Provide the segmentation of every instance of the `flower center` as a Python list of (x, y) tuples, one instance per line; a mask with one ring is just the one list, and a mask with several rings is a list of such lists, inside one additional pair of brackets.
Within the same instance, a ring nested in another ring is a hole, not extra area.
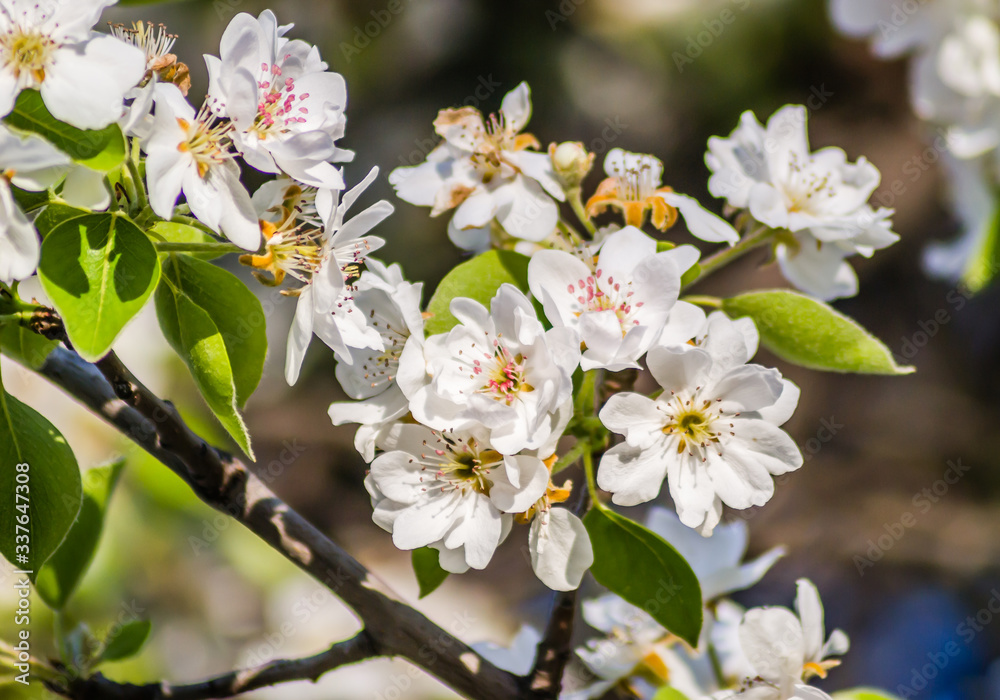
[(516, 398), (519, 392), (529, 392), (535, 389), (526, 381), (525, 359), (521, 354), (513, 355), (495, 340), (496, 349), (491, 359), (488, 355), (486, 368), (478, 359), (473, 362), (473, 372), (477, 375), (486, 374), (486, 382), (479, 391), (483, 393), (493, 394), (496, 400), (502, 400), (509, 404)]
[(643, 306), (644, 302), (634, 300), (634, 293), (629, 282), (615, 281), (612, 275), (604, 276), (602, 269), (598, 268), (593, 275), (569, 285), (567, 289), (570, 294), (575, 294), (579, 309), (574, 313), (578, 317), (587, 312), (614, 311), (621, 327), (623, 337), (630, 328), (639, 325), (639, 321), (634, 318), (635, 313)]
[(16, 26), (0, 37), (0, 54), (4, 63), (19, 80), (23, 80), (27, 86), (40, 86), (46, 77), (45, 70), (57, 45), (52, 39), (36, 30), (24, 30)]
[(632, 166), (617, 174), (615, 178), (618, 188), (619, 198), (625, 201), (638, 202), (643, 202), (654, 194), (661, 184), (657, 177), (653, 161), (643, 158), (637, 166)]
[(811, 163), (803, 163), (799, 158), (798, 154), (792, 153), (789, 158), (789, 176), (784, 191), (790, 202), (790, 212), (810, 212), (815, 210), (823, 198), (829, 199), (834, 198), (836, 194), (828, 173), (819, 173), (810, 167)]
[(475, 438), (464, 439), (449, 433), (441, 433), (438, 438), (436, 447), (424, 442), (425, 447), (433, 449), (433, 454), (421, 454), (423, 469), (434, 471), (434, 476), (440, 483), (427, 487), (445, 490), (471, 491), (488, 495), (493, 484), (489, 477), (490, 471), (503, 464), (503, 456), (491, 449), (481, 450)]
[(721, 433), (715, 429), (715, 422), (720, 418), (712, 409), (712, 401), (693, 397), (686, 399), (675, 395), (666, 407), (661, 409), (667, 411), (667, 420), (662, 430), (664, 434), (677, 436), (679, 440), (677, 450), (678, 454), (697, 447), (703, 448), (720, 441)]
[[(296, 93), (294, 79), (290, 77), (282, 78), (282, 67), (276, 64), (265, 63), (260, 64), (263, 78), (258, 81), (258, 87), (263, 91), (259, 99), (257, 112), (252, 129), (262, 138), (273, 132), (279, 133), (286, 132), (291, 125), (305, 123), (309, 108), (300, 105), (296, 108), (296, 103), (308, 98), (310, 93)], [(286, 55), (286, 60), (290, 57)]]
[(177, 117), (177, 123), (184, 132), (184, 139), (177, 146), (179, 151), (189, 153), (197, 165), (199, 176), (205, 178), (211, 168), (233, 157), (232, 153), (228, 150), (229, 142), (228, 134), (232, 129), (231, 122), (220, 122), (203, 106), (193, 122)]
[[(371, 381), (371, 388), (375, 388), (381, 384), (389, 384), (393, 382), (399, 365), (399, 359), (406, 342), (409, 337), (409, 333), (404, 324), (399, 324), (385, 318), (372, 309), (369, 315), (373, 327), (379, 332), (383, 342), (383, 351), (376, 356), (373, 352), (362, 364), (365, 379)], [(403, 325), (403, 330), (397, 329), (396, 325)]]

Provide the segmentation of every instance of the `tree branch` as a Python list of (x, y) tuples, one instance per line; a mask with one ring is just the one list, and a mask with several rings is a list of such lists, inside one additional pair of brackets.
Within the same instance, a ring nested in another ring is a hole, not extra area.
[(336, 668), (358, 662), (377, 655), (375, 645), (366, 630), (352, 638), (334, 645), (326, 651), (307, 658), (286, 660), (276, 660), (256, 668), (232, 672), (202, 682), (178, 686), (173, 686), (166, 682), (142, 685), (124, 684), (111, 681), (100, 674), (71, 682), (67, 688), (52, 687), (53, 691), (77, 700), (205, 700), (230, 697), (261, 688), (281, 683), (300, 680), (317, 681), (325, 673)]
[(186, 481), (202, 501), (236, 519), (276, 550), (339, 596), (362, 620), (377, 655), (401, 656), (425, 669), (461, 694), (481, 700), (508, 700), (518, 697), (519, 678), (490, 664), (462, 642), (401, 600), (388, 586), (276, 496), (239, 459), (213, 447), (190, 430), (171, 403), (158, 398), (137, 380), (112, 352), (94, 366), (61, 346), (51, 353), (38, 371), (138, 444)]

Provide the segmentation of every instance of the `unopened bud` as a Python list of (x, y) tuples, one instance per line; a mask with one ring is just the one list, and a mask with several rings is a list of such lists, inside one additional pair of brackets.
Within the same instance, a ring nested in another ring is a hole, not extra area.
[(581, 142), (565, 142), (560, 144), (550, 144), (549, 153), (555, 172), (567, 188), (578, 187), (592, 168), (595, 156), (593, 153), (589, 153)]

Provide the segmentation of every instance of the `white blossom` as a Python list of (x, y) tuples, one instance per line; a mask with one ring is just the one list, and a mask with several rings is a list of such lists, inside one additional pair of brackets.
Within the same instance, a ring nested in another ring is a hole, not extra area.
[(586, 348), (580, 358), (583, 370), (602, 368), (614, 371), (639, 367), (638, 361), (659, 338), (679, 295), (681, 275), (698, 260), (698, 250), (689, 245), (658, 253), (656, 241), (631, 225), (607, 237), (597, 256), (589, 265), (571, 253), (555, 250), (543, 250), (536, 253), (529, 263), (528, 279), (532, 294), (542, 302), (546, 316), (554, 325), (573, 328)]
[(891, 58), (913, 51), (927, 50), (937, 44), (949, 29), (956, 14), (977, 6), (983, 6), (991, 0), (936, 0), (929, 2), (902, 3), (897, 0), (830, 0), (830, 14), (836, 28), (848, 36), (871, 39), (874, 51), (880, 57)]
[(649, 211), (652, 225), (664, 232), (675, 223), (678, 213), (684, 218), (692, 235), (704, 241), (735, 243), (740, 236), (729, 223), (704, 209), (694, 198), (674, 192), (670, 187), (662, 186), (663, 164), (652, 155), (633, 153), (617, 148), (609, 150), (603, 165), (608, 178), (600, 183), (595, 193), (586, 204), (587, 213), (595, 217), (609, 207), (621, 212), (627, 226), (641, 227)]
[(232, 120), (234, 145), (249, 165), (263, 172), (272, 173), (284, 172), (303, 183), (321, 188), (344, 189), (342, 173), (328, 161), (350, 160), (354, 154), (336, 147), (335, 141), (344, 135), (347, 94), (343, 76), (328, 71), (316, 48), (302, 41), (285, 39), (284, 35), (292, 25), (279, 26), (273, 12), (265, 10), (257, 19), (246, 13), (236, 14), (221, 38), (220, 57), (205, 55), (210, 81), (208, 102), (215, 113)]
[(765, 129), (750, 112), (743, 113), (740, 124), (728, 138), (710, 138), (706, 162), (713, 173), (709, 182), (709, 190), (715, 197), (724, 197), (732, 207), (747, 209), (756, 220), (781, 232), (776, 239), (776, 256), (783, 273), (796, 286), (825, 300), (857, 294), (857, 277), (845, 258), (857, 253), (868, 257), (899, 239), (891, 230), (891, 209), (874, 210), (867, 202), (881, 180), (878, 170), (863, 157), (856, 164), (848, 163), (845, 152), (836, 148), (826, 148), (811, 154), (806, 133), (806, 109), (801, 106), (786, 106), (772, 116)]
[(528, 625), (522, 625), (508, 648), (491, 642), (478, 642), (471, 645), (474, 651), (498, 668), (520, 676), (526, 676), (533, 669), (537, 647), (542, 638), (542, 634), (535, 628)]
[[(351, 218), (346, 220), (346, 213), (377, 175), (377, 168), (373, 168), (363, 181), (340, 197), (340, 191), (327, 189), (304, 190), (315, 203), (305, 218), (322, 221), (322, 229), (316, 229), (309, 223), (276, 229), (268, 239), (266, 256), (254, 265), (276, 264), (306, 284), (290, 292), (298, 298), (287, 345), (285, 376), (290, 385), (297, 381), (307, 349), (314, 333), (336, 353), (340, 362), (350, 364), (355, 360), (350, 348), (384, 349), (382, 338), (377, 330), (367, 324), (365, 316), (355, 305), (353, 280), (369, 254), (382, 246), (385, 240), (366, 234), (393, 212), (392, 206), (384, 200), (377, 202)], [(292, 183), (290, 187), (303, 192), (300, 185)]]
[(375, 259), (367, 259), (367, 268), (356, 285), (354, 304), (370, 328), (374, 329), (381, 338), (381, 348), (347, 348), (352, 362), (338, 362), (335, 372), (338, 380), (347, 395), (355, 401), (332, 403), (328, 412), (333, 424), (360, 423), (354, 444), (368, 463), (374, 458), (376, 439), (383, 429), (409, 412), (409, 404), (405, 394), (414, 392), (422, 384), (423, 372), (419, 370), (415, 376), (400, 375), (400, 358), (405, 351), (422, 356), (424, 335), (422, 315), (420, 305), (422, 284), (405, 282), (399, 265), (386, 266)]
[(781, 547), (774, 548), (752, 561), (740, 564), (747, 550), (749, 535), (745, 521), (737, 519), (730, 523), (723, 523), (717, 526), (710, 537), (703, 537), (682, 523), (673, 512), (661, 507), (652, 507), (647, 517), (647, 528), (659, 535), (672, 545), (688, 563), (698, 578), (704, 601), (711, 601), (734, 592), (748, 588), (758, 582), (764, 575), (785, 552)]
[(790, 416), (789, 401), (778, 402), (787, 389), (777, 370), (745, 364), (750, 357), (746, 338), (736, 325), (721, 315), (711, 319), (704, 341), (697, 347), (655, 347), (647, 355), (648, 369), (663, 391), (655, 400), (632, 392), (613, 395), (599, 414), (606, 427), (625, 436), (625, 442), (611, 448), (602, 458), (597, 477), (600, 487), (613, 493), (614, 503), (633, 506), (656, 498), (665, 478), (682, 523), (708, 535), (719, 522), (723, 503), (740, 510), (768, 502), (775, 488), (771, 477), (800, 468), (804, 459), (792, 439), (777, 427)]
[(43, 138), (32, 134), (21, 136), (0, 124), (0, 207), (0, 282), (9, 284), (15, 280), (23, 280), (32, 275), (38, 266), (40, 254), (40, 240), (33, 224), (29, 221), (16, 202), (10, 186), (14, 185), (28, 191), (42, 191), (55, 184), (70, 168), (70, 159)]
[(400, 371), (411, 371), (408, 365), (414, 363), (417, 372), (426, 367), (429, 381), (410, 397), (410, 410), (419, 422), (436, 429), (459, 428), (469, 424), (482, 424), (490, 428), (492, 445), (503, 454), (515, 454), (523, 450), (540, 448), (561, 432), (559, 410), (571, 398), (572, 374), (579, 362), (579, 339), (570, 328), (555, 328), (545, 332), (528, 297), (511, 285), (504, 284), (492, 299), (490, 311), (473, 299), (457, 298), (451, 301), (451, 312), (460, 322), (450, 332), (427, 338), (423, 358), (414, 354), (401, 358)]
[(480, 428), (456, 431), (435, 431), (420, 425), (397, 424), (382, 445), (387, 451), (373, 460), (369, 477), (375, 510), (373, 520), (392, 534), (394, 544), (402, 550), (434, 545), (441, 550), (440, 565), (447, 571), (460, 574), (469, 568), (485, 569), (497, 547), (510, 530), (512, 514), (526, 511), (543, 495), (549, 481), (549, 470), (540, 458), (526, 455), (503, 456), (490, 444), (487, 430)]
[(256, 250), (260, 244), (261, 234), (250, 197), (240, 180), (239, 168), (233, 160), (234, 155), (229, 149), (229, 124), (217, 122), (203, 107), (197, 114), (174, 84), (158, 83), (155, 88), (156, 113), (152, 130), (143, 145), (146, 152), (146, 175), (151, 207), (158, 216), (170, 220), (179, 195), (183, 193), (192, 213), (204, 224), (220, 232), (243, 249)]
[(388, 178), (401, 199), (419, 206), (431, 206), (433, 217), (455, 208), (448, 235), (457, 246), (479, 252), (489, 247), (491, 221), (496, 220), (511, 237), (540, 242), (555, 230), (558, 214), (557, 200), (562, 201), (565, 197), (548, 154), (529, 150), (540, 146), (531, 134), (521, 133), (531, 116), (530, 92), (526, 83), (521, 83), (504, 97), (499, 114), (486, 121), (480, 111), (471, 107), (442, 110), (434, 122), (435, 130), (443, 140), (420, 165), (395, 169)]
[(739, 628), (739, 637), (742, 650), (755, 674), (744, 680), (744, 691), (717, 693), (716, 698), (746, 698), (750, 700), (789, 700), (794, 697), (803, 700), (826, 700), (829, 695), (805, 684), (812, 676), (825, 678), (828, 670), (840, 664), (829, 656), (846, 654), (850, 641), (842, 631), (835, 630), (825, 640), (824, 613), (818, 592), (813, 584), (804, 578), (797, 581), (796, 614), (783, 607), (765, 607), (748, 610)]
[(57, 119), (82, 129), (103, 128), (121, 117), (125, 94), (140, 82), (145, 70), (145, 59), (140, 50), (112, 36), (100, 34), (92, 30), (104, 9), (117, 0), (53, 0), (41, 3), (30, 0), (0, 0), (0, 115), (5, 116), (13, 109), (18, 94), (25, 89), (38, 89), (49, 112)]

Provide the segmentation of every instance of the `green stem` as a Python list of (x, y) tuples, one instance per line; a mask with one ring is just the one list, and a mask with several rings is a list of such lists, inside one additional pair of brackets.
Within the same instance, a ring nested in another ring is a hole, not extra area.
[(567, 193), (567, 198), (575, 215), (583, 226), (592, 236), (596, 234), (596, 227), (587, 213), (581, 198), (581, 187), (576, 187), (570, 189)]
[[(141, 211), (147, 207), (149, 203), (144, 184), (138, 166), (138, 143), (133, 139), (132, 157), (126, 158), (128, 177), (132, 182), (132, 191), (129, 191), (130, 201), (132, 201), (136, 211)], [(123, 172), (123, 181), (126, 180), (124, 170)]]
[(7, 324), (12, 324), (24, 326), (29, 322), (34, 314), (34, 311), (20, 311), (15, 313), (5, 314), (0, 314), (0, 326)]
[(694, 279), (683, 287), (687, 288), (695, 284), (717, 270), (731, 263), (754, 248), (764, 244), (777, 234), (775, 230), (768, 227), (763, 227), (757, 231), (749, 234), (731, 247), (720, 251), (704, 260), (700, 265), (700, 272)]
[(572, 449), (561, 457), (553, 466), (551, 472), (553, 475), (570, 466), (576, 462), (585, 453), (591, 451), (591, 446), (587, 440), (579, 439)]
[(592, 416), (594, 412), (594, 400), (596, 385), (596, 380), (597, 370), (591, 370), (584, 373), (580, 389), (575, 398), (574, 415), (581, 417)]
[(215, 238), (219, 237), (219, 234), (196, 218), (188, 216), (175, 214), (170, 221), (173, 223), (181, 223), (198, 229)]
[(557, 222), (557, 227), (566, 235), (571, 246), (582, 246), (584, 242), (583, 238), (573, 226), (561, 218)]
[(601, 510), (606, 510), (607, 508), (601, 501), (599, 497), (599, 491), (596, 482), (592, 451), (588, 448), (583, 454), (583, 459), (588, 489), (593, 507), (595, 507)]
[(246, 251), (235, 244), (229, 243), (198, 243), (164, 242), (154, 241), (154, 245), (157, 251), (161, 253), (181, 252), (198, 253), (245, 253)]
[(724, 675), (720, 659), (714, 645), (709, 643), (707, 650), (707, 653), (711, 664), (714, 675), (719, 687), (725, 687), (727, 684)]

